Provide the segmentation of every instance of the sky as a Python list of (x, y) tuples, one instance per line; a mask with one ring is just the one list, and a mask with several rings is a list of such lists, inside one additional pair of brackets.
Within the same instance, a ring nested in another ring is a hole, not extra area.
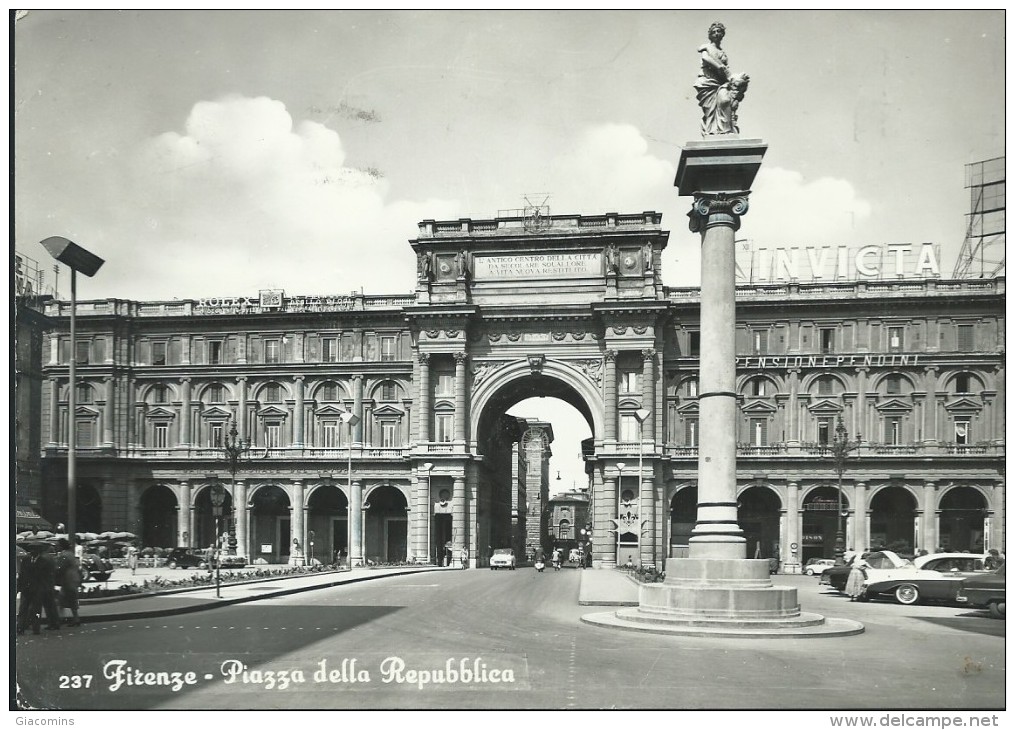
[[(1004, 12), (992, 11), (44, 11), (24, 12), (14, 27), (14, 244), (51, 271), (52, 262), (37, 241), (56, 234), (72, 239), (107, 261), (94, 279), (79, 278), (78, 297), (156, 300), (251, 295), (264, 288), (283, 288), (287, 294), (410, 293), (416, 262), (407, 243), (423, 219), (489, 218), (537, 199), (556, 214), (658, 211), (671, 235), (662, 266), (664, 284), (687, 287), (698, 283), (698, 237), (686, 229), (688, 202), (672, 186), (682, 145), (701, 138), (693, 85), (709, 23), (722, 21), (731, 68), (752, 78), (739, 113), (742, 137), (763, 139), (769, 147), (739, 234), (759, 247), (935, 242), (941, 246), (942, 274), (950, 274), (965, 233), (968, 193), (963, 186), (965, 164), (1004, 155)], [(69, 297), (67, 273), (62, 271), (60, 293)]]

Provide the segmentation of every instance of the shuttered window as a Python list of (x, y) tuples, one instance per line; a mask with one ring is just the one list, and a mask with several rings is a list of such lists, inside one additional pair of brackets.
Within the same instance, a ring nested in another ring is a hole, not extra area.
[(957, 325), (957, 349), (961, 352), (970, 352), (974, 350), (974, 325)]

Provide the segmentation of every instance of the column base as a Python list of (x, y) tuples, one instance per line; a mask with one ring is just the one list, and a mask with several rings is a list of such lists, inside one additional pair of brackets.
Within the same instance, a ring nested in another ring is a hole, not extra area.
[(644, 584), (639, 587), (639, 607), (611, 612), (584, 615), (581, 620), (586, 623), (612, 628), (669, 634), (744, 638), (787, 637), (820, 637), (853, 635), (864, 631), (863, 624), (843, 619), (828, 619), (818, 614), (800, 612), (796, 588), (776, 587), (771, 583), (768, 560), (736, 560), (679, 558), (666, 561), (666, 581), (661, 584)]

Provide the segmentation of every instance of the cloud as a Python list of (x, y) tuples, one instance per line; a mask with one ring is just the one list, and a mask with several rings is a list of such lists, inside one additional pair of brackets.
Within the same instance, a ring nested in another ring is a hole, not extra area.
[(128, 200), (124, 201), (119, 226), (141, 228), (149, 254), (135, 262), (137, 287), (118, 296), (157, 298), (246, 294), (273, 285), (300, 294), (340, 293), (358, 289), (378, 293), (410, 292), (414, 283), (414, 260), (407, 242), (423, 218), (458, 216), (458, 204), (442, 200), (389, 200), (389, 187), (382, 175), (350, 165), (339, 134), (314, 121), (295, 121), (281, 102), (263, 97), (231, 96), (214, 101), (200, 101), (191, 109), (182, 132), (168, 131), (150, 140), (135, 158)]

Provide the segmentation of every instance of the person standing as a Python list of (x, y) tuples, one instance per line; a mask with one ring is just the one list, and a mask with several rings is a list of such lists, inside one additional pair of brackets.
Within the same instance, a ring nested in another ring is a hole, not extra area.
[(82, 579), (81, 567), (68, 540), (60, 539), (57, 544), (60, 551), (56, 560), (56, 579), (61, 591), (61, 606), (70, 610), (71, 616), (66, 623), (70, 626), (76, 626), (80, 625), (79, 612), (79, 591)]
[(138, 550), (133, 544), (127, 547), (127, 554), (126, 558), (127, 566), (131, 571), (132, 576), (135, 575), (138, 563)]
[(862, 599), (866, 592), (864, 582), (866, 578), (865, 569), (867, 565), (866, 561), (860, 556), (856, 556), (853, 562), (845, 587), (845, 593), (849, 596), (851, 601), (856, 601)]

